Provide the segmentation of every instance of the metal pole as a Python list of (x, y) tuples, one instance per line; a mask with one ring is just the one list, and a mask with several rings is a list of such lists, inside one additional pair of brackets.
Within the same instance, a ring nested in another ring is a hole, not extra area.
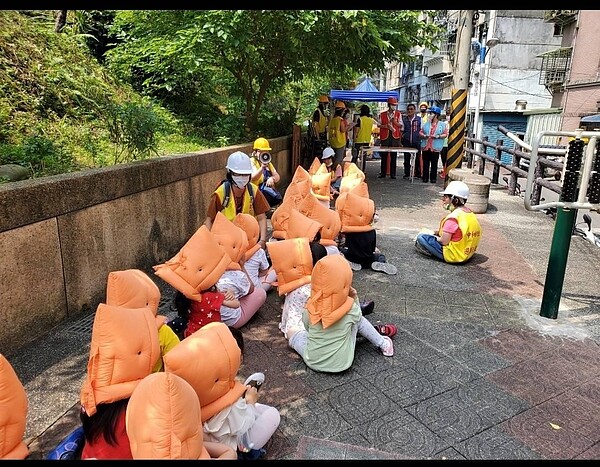
[(573, 227), (577, 214), (578, 209), (571, 209), (559, 208), (557, 212), (554, 229), (544, 289), (540, 311), (540, 316), (553, 319), (557, 319), (560, 301), (564, 280)]
[[(577, 215), (577, 209), (559, 208), (557, 212), (544, 289), (540, 311), (540, 315), (547, 318), (556, 319), (560, 302), (571, 238)], [(565, 168), (563, 182), (559, 202), (574, 202), (578, 197), (578, 185), (580, 181), (584, 142), (578, 137), (569, 142), (569, 147), (564, 164)], [(586, 176), (590, 171), (594, 147), (590, 146), (588, 150), (588, 155), (584, 169), (584, 180), (580, 189), (582, 198), (588, 185)], [(527, 187), (529, 192), (532, 175), (532, 167), (530, 168)], [(536, 152), (540, 140), (536, 139)], [(532, 160), (537, 164), (536, 157)]]
[[(484, 68), (483, 63), (480, 66), (479, 76), (478, 83), (478, 92), (477, 99), (474, 116), (473, 126), (474, 134), (476, 139), (480, 139), (479, 123), (480, 113), (480, 108), (482, 104), (483, 84), (483, 76)], [(475, 150), (481, 153), (481, 146), (479, 143), (475, 143)], [(474, 159), (477, 160), (478, 156)]]

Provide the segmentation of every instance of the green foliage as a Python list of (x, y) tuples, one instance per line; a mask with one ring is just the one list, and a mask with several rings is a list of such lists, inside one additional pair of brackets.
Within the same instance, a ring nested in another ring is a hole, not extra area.
[(87, 46), (94, 57), (101, 63), (103, 63), (105, 54), (113, 45), (114, 39), (109, 32), (109, 28), (113, 21), (115, 14), (115, 10), (72, 10), (68, 12), (70, 21), (68, 24), (74, 34), (82, 36)]
[(30, 168), (34, 178), (50, 175), (54, 175), (73, 171), (75, 167), (74, 161), (71, 155), (62, 148), (57, 146), (54, 142), (41, 135), (37, 134), (25, 138), (22, 144), (16, 145), (0, 145), (0, 163), (5, 164), (14, 163)]
[(251, 141), (257, 136), (275, 137), (290, 134), (292, 125), (310, 119), (318, 95), (339, 88), (349, 88), (357, 77), (383, 68), (387, 60), (408, 60), (411, 46), (435, 47), (437, 24), (421, 20), (420, 10), (69, 10), (63, 33), (55, 34), (53, 10), (3, 10), (0, 14), (0, 159), (29, 165), (35, 176), (74, 170)]
[[(434, 48), (439, 30), (436, 24), (422, 21), (422, 10), (151, 10), (137, 11), (118, 11), (111, 31), (121, 42), (107, 53), (109, 66), (121, 78), (140, 84), (155, 95), (161, 89), (177, 89), (172, 83), (186, 77), (197, 83), (210, 83), (209, 91), (215, 103), (238, 100), (242, 105), (246, 135), (250, 138), (259, 128), (261, 111), (269, 96), (279, 92), (292, 82), (323, 76), (351, 76), (383, 69), (387, 60), (408, 60), (411, 47), (418, 45)], [(223, 78), (223, 71), (230, 77), (220, 85), (212, 77)], [(282, 107), (298, 108), (296, 97)], [(273, 121), (268, 114), (265, 121)]]
[(160, 117), (154, 110), (150, 103), (140, 103), (127, 102), (120, 104), (111, 104), (107, 106), (105, 120), (108, 127), (109, 137), (115, 146), (114, 159), (114, 164), (135, 160), (144, 159), (158, 155), (158, 148), (157, 137), (159, 133), (167, 130), (169, 126), (166, 120)]
[[(63, 33), (55, 33), (52, 11), (21, 12), (12, 10), (3, 10), (0, 15), (0, 159), (31, 166), (34, 177), (113, 164), (117, 161), (127, 161), (166, 153), (167, 149), (160, 145), (168, 130), (168, 151), (177, 152), (178, 146), (190, 147), (179, 121), (166, 109), (141, 98), (129, 85), (118, 80), (92, 57), (88, 48), (89, 32), (103, 29), (93, 22), (97, 15), (70, 11), (68, 24)], [(202, 141), (194, 136), (193, 141), (197, 150), (212, 146), (212, 141)], [(109, 119), (119, 110), (127, 119), (117, 124)], [(99, 15), (105, 20), (110, 14)]]

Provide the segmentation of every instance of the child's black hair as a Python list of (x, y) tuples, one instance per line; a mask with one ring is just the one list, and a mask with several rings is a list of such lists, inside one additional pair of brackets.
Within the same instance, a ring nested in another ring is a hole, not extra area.
[(189, 314), (190, 303), (190, 299), (185, 296), (181, 291), (177, 291), (174, 298), (174, 305), (179, 317), (184, 318), (188, 318)]
[(244, 341), (242, 332), (238, 329), (231, 326), (228, 326), (229, 329), (236, 341), (240, 349), (242, 356), (244, 353)]
[(327, 251), (325, 247), (317, 241), (313, 241), (309, 243), (309, 244), (311, 252), (313, 264), (313, 268), (317, 261), (326, 256), (327, 256)]

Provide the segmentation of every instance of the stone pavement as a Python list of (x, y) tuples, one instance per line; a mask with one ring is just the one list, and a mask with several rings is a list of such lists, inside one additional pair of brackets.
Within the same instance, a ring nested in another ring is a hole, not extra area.
[[(395, 276), (368, 270), (354, 272), (354, 284), (362, 300), (375, 299), (375, 311), (367, 317), (371, 322), (395, 322), (400, 332), (394, 337), (395, 355), (388, 359), (360, 337), (353, 366), (341, 375), (320, 374), (309, 370), (290, 348), (278, 328), (282, 299), (271, 291), (264, 307), (245, 328), (246, 352), (240, 375), (244, 378), (257, 370), (265, 373), (266, 379), (260, 401), (278, 407), (281, 413), (281, 426), (267, 446), (267, 459), (600, 459), (600, 318), (598, 249), (578, 238), (572, 238), (558, 317), (555, 321), (539, 315), (554, 222), (544, 214), (526, 211), (521, 198), (508, 196), (505, 187), (492, 185), (488, 212), (478, 215), (484, 231), (477, 255), (466, 266), (447, 265), (416, 253), (413, 239), (421, 227), (435, 228), (443, 214), (439, 194), (444, 181), (426, 185), (420, 181), (377, 179), (379, 162), (367, 162), (366, 172), (370, 195), (378, 210), (378, 247), (399, 270)], [(85, 372), (93, 314), (76, 322), (66, 323), (9, 358), (26, 388), (30, 403), (26, 435), (33, 459), (43, 458), (78, 422), (78, 394)], [(161, 311), (167, 314), (174, 291), (156, 279), (162, 291)]]

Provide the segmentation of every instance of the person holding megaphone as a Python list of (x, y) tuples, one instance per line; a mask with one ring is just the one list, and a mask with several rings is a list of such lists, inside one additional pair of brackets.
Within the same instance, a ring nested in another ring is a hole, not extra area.
[(282, 202), (282, 195), (275, 189), (275, 185), (280, 181), (280, 176), (272, 163), (271, 148), (267, 138), (259, 137), (254, 142), (251, 157), (253, 168), (251, 179), (252, 183), (258, 186), (260, 190), (266, 198), (272, 209)]

